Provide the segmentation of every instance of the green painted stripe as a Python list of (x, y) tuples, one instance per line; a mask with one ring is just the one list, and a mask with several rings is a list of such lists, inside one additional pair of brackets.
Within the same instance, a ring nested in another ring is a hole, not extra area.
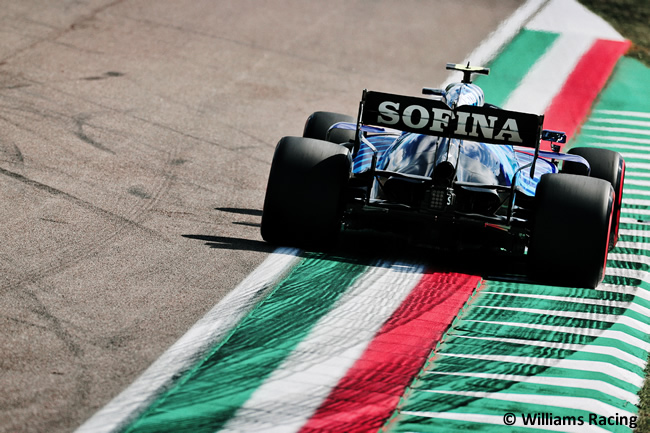
[(613, 275), (606, 275), (603, 281), (604, 284), (635, 287), (641, 286), (644, 281), (640, 279), (636, 278), (623, 276)]
[[(562, 369), (532, 365), (444, 356), (455, 354), (466, 354), (522, 356), (532, 358), (546, 358), (609, 362), (643, 377), (643, 373), (640, 367), (607, 355), (578, 352), (569, 350), (505, 343), (493, 344), (488, 340), (481, 341), (453, 338), (453, 332), (438, 349), (439, 357), (424, 371), (438, 371), (452, 363), (458, 371), (524, 375), (533, 375), (545, 371)], [(463, 314), (461, 331), (474, 336), (491, 336), (492, 331), (511, 338), (515, 337), (535, 341), (540, 338), (544, 341), (559, 341), (566, 342), (568, 334), (551, 332), (528, 328), (518, 328), (514, 333), (512, 328), (474, 322), (470, 320), (488, 320), (519, 323), (534, 323), (541, 315), (516, 312), (505, 312), (484, 318), (485, 314), (494, 312), (472, 307)], [(630, 391), (636, 390), (626, 382), (605, 374), (594, 372), (577, 372), (593, 380), (600, 380)], [(555, 326), (586, 326), (599, 329), (616, 328), (610, 323), (585, 320), (568, 320), (558, 321)], [(605, 345), (611, 341), (613, 347), (631, 350), (629, 346), (613, 340), (606, 341), (602, 338), (598, 345)], [(582, 342), (591, 343), (597, 338), (580, 336)], [(488, 366), (506, 367), (508, 371), (491, 370)], [(640, 333), (636, 332), (637, 339), (644, 336)], [(636, 353), (645, 358), (644, 353)], [(546, 321), (553, 318), (543, 317)], [(628, 327), (627, 332), (634, 330)], [(554, 376), (558, 373), (547, 373)]]
[[(490, 321), (495, 322), (525, 323), (529, 324), (551, 326), (566, 326), (580, 328), (604, 330), (608, 329), (619, 330), (633, 337), (645, 340), (646, 334), (639, 330), (624, 324), (607, 322), (600, 320), (597, 318), (589, 319), (529, 312), (512, 311), (492, 309), (473, 309), (471, 316), (464, 317), (467, 320)], [(536, 305), (533, 301), (530, 306), (534, 307)]]
[[(624, 195), (625, 199), (650, 199), (650, 195), (645, 195), (641, 193), (631, 193), (630, 190), (625, 191), (624, 189)], [(650, 193), (650, 188), (648, 191)], [(641, 189), (640, 187), (639, 190)]]
[(642, 368), (629, 362), (625, 361), (613, 356), (600, 353), (594, 353), (563, 349), (564, 348), (543, 347), (521, 344), (502, 342), (495, 343), (494, 341), (486, 340), (462, 339), (455, 339), (444, 344), (444, 355), (501, 355), (506, 354), (509, 356), (535, 358), (543, 358), (560, 360), (565, 359), (588, 361), (595, 361), (606, 362), (637, 374), (640, 378), (644, 377)]
[(632, 116), (626, 116), (622, 115), (615, 118), (611, 116), (601, 116), (603, 115), (591, 118), (585, 124), (604, 126), (617, 126), (629, 128), (642, 130), (646, 130), (650, 129), (650, 121), (646, 120), (639, 120)]
[[(650, 112), (647, 96), (650, 92), (650, 76), (648, 68), (638, 61), (624, 56), (618, 62), (614, 70), (612, 78), (605, 89), (600, 95), (593, 111), (598, 114), (598, 110), (615, 110), (637, 112)], [(596, 140), (592, 135), (617, 136), (629, 137), (633, 135), (583, 129), (578, 137), (574, 139), (575, 146), (588, 146)], [(589, 119), (585, 125), (587, 126), (593, 123)], [(650, 138), (646, 136), (642, 138)]]
[(486, 102), (501, 106), (505, 103), (511, 93), (523, 79), (538, 59), (544, 54), (557, 38), (559, 34), (524, 29), (519, 33), (501, 54), (490, 63), (490, 77), (477, 76), (474, 82), (483, 89)]
[(650, 130), (637, 128), (613, 126), (609, 125), (598, 125), (591, 123), (587, 123), (582, 126), (583, 132), (596, 136), (617, 137), (615, 138), (625, 143), (632, 143), (636, 140), (646, 140), (650, 139)]
[[(426, 375), (413, 385), (413, 389), (424, 391), (435, 389), (443, 391), (470, 390), (481, 392), (512, 392), (547, 395), (567, 395), (567, 391), (577, 397), (591, 397), (595, 391), (598, 400), (612, 404), (625, 406), (626, 402), (611, 396), (598, 389), (560, 386), (551, 384), (531, 383), (508, 379), (509, 375), (499, 378), (450, 375), (439, 372), (435, 372)], [(553, 377), (542, 373), (537, 378), (548, 380)], [(555, 379), (566, 380), (568, 377), (555, 377)], [(599, 383), (593, 380), (594, 384)]]
[[(470, 320), (500, 322), (522, 323), (580, 327), (594, 329), (620, 329), (627, 334), (644, 341), (648, 338), (637, 329), (621, 324), (602, 321), (600, 314), (617, 315), (629, 317), (643, 324), (650, 323), (650, 318), (629, 309), (612, 306), (525, 297), (517, 297), (494, 294), (489, 292), (505, 292), (498, 282), (487, 281), (483, 290), (467, 310), (468, 314), (464, 318)], [(529, 339), (539, 341), (573, 342), (563, 333), (555, 337), (547, 331), (542, 331), (528, 328), (515, 333), (515, 338)], [(589, 294), (591, 299), (605, 301), (612, 301), (622, 303), (634, 301), (634, 296), (624, 294), (591, 290)], [(639, 352), (625, 343), (605, 340), (601, 345), (609, 345), (634, 354), (645, 360), (648, 353)], [(527, 292), (539, 295), (546, 294), (550, 291), (563, 292), (565, 288), (551, 288), (543, 286), (537, 286), (519, 285)], [(594, 319), (582, 318), (569, 318), (565, 316), (554, 316), (552, 311), (563, 312), (571, 312), (593, 314)], [(490, 306), (498, 307), (503, 306), (515, 308), (526, 308), (542, 310), (550, 310), (549, 314), (542, 312), (524, 312), (520, 311), (485, 308)], [(478, 335), (493, 335), (494, 330), (488, 332), (480, 327), (471, 329)], [(512, 335), (514, 330), (508, 329), (503, 333), (499, 333), (500, 336)], [(523, 351), (540, 350), (534, 346), (530, 346)], [(640, 306), (648, 305), (646, 301), (640, 300)], [(582, 344), (593, 342), (583, 339)], [(546, 289), (547, 293), (539, 293)], [(476, 348), (481, 345), (476, 344)], [(559, 355), (553, 357), (563, 357)]]
[[(619, 241), (622, 242), (633, 242), (646, 243), (650, 243), (650, 232), (649, 230), (648, 236), (643, 236), (638, 234), (632, 235), (628, 235), (624, 234), (619, 236)], [(622, 224), (621, 223), (620, 228), (622, 228), (629, 224)], [(619, 248), (618, 246), (615, 248)]]
[(218, 430), (250, 396), (270, 373), (286, 358), (320, 318), (328, 312), (333, 305), (355, 280), (361, 276), (367, 268), (367, 264), (358, 261), (321, 254), (306, 254), (304, 258), (292, 271), (237, 327), (226, 340), (217, 347), (173, 388), (163, 395), (138, 419), (129, 426), (127, 432), (212, 432)]
[(647, 208), (632, 208), (632, 209), (623, 207), (621, 211), (621, 218), (636, 218), (639, 222), (646, 223), (650, 222), (650, 213)]
[[(474, 306), (493, 307), (499, 307), (506, 306), (510, 308), (530, 308), (532, 302), (534, 304), (534, 308), (542, 310), (567, 311), (600, 314), (624, 314), (627, 310), (627, 306), (601, 305), (595, 301), (600, 299), (592, 298), (595, 303), (570, 302), (559, 300), (548, 299), (529, 297), (513, 297), (506, 294), (500, 295), (494, 293), (489, 296), (484, 296), (475, 302)], [(622, 300), (621, 305), (626, 302)]]
[[(403, 415), (411, 411), (430, 411), (433, 407), (436, 412), (477, 414), (499, 416), (507, 412), (520, 413), (550, 412), (575, 416), (590, 416), (586, 411), (562, 409), (551, 405), (512, 402), (488, 398), (431, 393), (426, 390), (444, 391), (469, 390), (476, 392), (491, 392), (590, 399), (633, 413), (637, 410), (627, 402), (606, 393), (572, 386), (541, 385), (509, 380), (486, 379), (430, 374), (426, 372), (475, 372), (504, 375), (563, 377), (570, 379), (585, 379), (609, 384), (634, 395), (638, 390), (638, 385), (600, 371), (586, 371), (549, 365), (534, 365), (535, 359), (605, 362), (630, 372), (641, 381), (644, 375), (641, 367), (607, 354), (570, 350), (559, 347), (542, 347), (523, 344), (461, 338), (465, 336), (503, 337), (534, 341), (552, 341), (564, 343), (589, 344), (615, 348), (633, 354), (643, 360), (647, 357), (647, 353), (626, 343), (612, 339), (514, 326), (515, 323), (538, 323), (557, 326), (621, 331), (648, 342), (648, 336), (629, 326), (596, 320), (578, 319), (510, 310), (491, 310), (485, 306), (509, 305), (550, 310), (585, 312), (596, 314), (632, 314), (616, 306), (567, 303), (545, 299), (511, 297), (505, 301), (506, 293), (543, 294), (549, 296), (575, 297), (581, 293), (589, 299), (622, 302), (631, 301), (633, 296), (613, 292), (486, 281), (480, 293), (471, 301), (437, 350), (438, 355), (427, 365), (412, 387), (412, 391), (400, 406), (397, 426), (390, 431), (434, 431), (448, 421), (418, 416)], [(461, 357), (470, 354), (478, 355), (517, 356), (530, 359), (531, 364)], [(490, 430), (489, 426), (483, 423), (455, 422), (465, 426)], [(512, 322), (513, 326), (473, 322), (476, 320), (487, 320), (497, 322)], [(636, 320), (647, 323), (648, 318), (633, 312)]]
[[(535, 395), (551, 395), (561, 397), (573, 397), (594, 399), (618, 408), (624, 409), (629, 403), (593, 389), (543, 385), (515, 381), (473, 378), (460, 378), (460, 380), (451, 381), (440, 383), (440, 379), (436, 379), (431, 385), (435, 385), (435, 391), (447, 391), (470, 390), (474, 392), (522, 394)], [(441, 393), (427, 392), (426, 384), (420, 382), (418, 391), (404, 408), (405, 411), (425, 411), (432, 407), (438, 407), (439, 400), (456, 399), (467, 399), (467, 396), (458, 396)], [(493, 412), (489, 410), (479, 413), (488, 414)]]
[[(557, 368), (540, 365), (488, 360), (481, 360), (441, 356), (426, 370), (434, 372), (451, 372), (455, 373), (472, 372), (477, 372), (489, 374), (534, 376), (541, 377), (557, 377), (569, 379), (577, 379), (601, 381), (610, 384), (626, 391), (636, 393), (639, 388), (628, 382), (603, 373), (573, 369)], [(423, 376), (428, 378), (429, 382), (429, 389), (433, 389), (438, 380), (446, 381), (448, 379), (440, 379), (444, 376), (433, 376), (423, 375), (418, 378), (421, 380)], [(464, 390), (467, 388), (457, 387), (458, 390)]]
[[(513, 295), (505, 299), (506, 303), (503, 305), (509, 305), (509, 299), (514, 299), (515, 295), (528, 295), (541, 298), (546, 297), (557, 297), (567, 299), (580, 299), (587, 303), (592, 299), (598, 303), (609, 302), (615, 303), (620, 302), (631, 302), (635, 299), (634, 295), (608, 291), (598, 291), (590, 289), (547, 286), (522, 285), (511, 287), (498, 286), (491, 284), (484, 290), (495, 296), (500, 294), (504, 295)], [(631, 250), (637, 251), (631, 248), (618, 248), (612, 251), (618, 253), (626, 253)]]
[[(499, 323), (488, 323), (476, 322), (472, 324), (471, 336), (499, 338), (509, 338), (542, 342), (583, 345), (594, 345), (614, 348), (620, 350), (638, 358), (645, 360), (648, 354), (646, 351), (632, 344), (613, 338), (559, 331), (550, 332), (546, 329), (539, 329), (516, 326), (517, 321), (510, 325)], [(455, 332), (449, 335), (450, 340), (456, 336), (460, 336), (467, 335), (467, 332)], [(542, 351), (547, 350), (543, 348), (536, 349)]]

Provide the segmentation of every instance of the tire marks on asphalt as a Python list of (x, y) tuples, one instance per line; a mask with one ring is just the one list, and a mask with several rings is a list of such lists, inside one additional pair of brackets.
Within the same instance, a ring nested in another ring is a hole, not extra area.
[[(359, 23), (369, 10), (362, 3), (281, 1), (268, 8), (253, 2), (172, 1), (119, 3), (105, 0), (60, 4), (31, 0), (8, 4), (1, 14), (7, 35), (0, 46), (3, 131), (3, 139), (19, 148), (24, 163), (2, 161), (2, 168), (25, 178), (27, 183), (2, 174), (3, 257), (1, 281), (11, 280), (1, 302), (8, 368), (1, 381), (7, 392), (0, 396), (0, 419), (7, 413), (10, 420), (0, 430), (68, 431), (113, 397), (265, 257), (254, 226), (235, 223), (215, 207), (259, 208), (273, 145), (281, 132), (302, 125), (310, 107), (332, 102), (342, 110), (357, 110), (358, 92), (365, 84), (411, 86), (422, 77), (436, 81), (442, 65), (458, 52), (464, 52), (506, 14), (517, 0), (468, 9), (455, 0), (439, 5), (463, 20), (481, 17), (449, 46), (435, 46), (436, 60), (431, 60), (401, 29), (365, 27), (359, 33), (339, 32)], [(394, 23), (394, 10), (409, 9), (423, 32), (458, 31), (458, 23), (440, 19), (440, 26), (431, 26), (432, 14), (416, 14), (412, 6), (431, 8), (430, 4), (389, 0), (375, 3), (384, 10), (380, 18)], [(395, 59), (403, 50), (384, 57), (386, 64), (364, 62), (385, 51), (363, 41), (375, 41), (374, 34), (406, 47), (419, 62), (407, 70)], [(259, 52), (238, 44), (196, 35), (195, 30), (213, 35), (220, 32), (239, 42), (263, 41), (265, 60), (259, 64)], [(45, 330), (58, 326), (83, 350), (75, 355)], [(71, 379), (78, 372), (91, 380), (91, 392), (78, 394)], [(166, 23), (183, 22), (178, 30), (143, 25), (124, 16)], [(124, 76), (97, 80), (106, 71), (121, 71)], [(184, 232), (206, 237), (204, 242), (181, 237)], [(233, 14), (221, 27), (224, 7)], [(89, 141), (104, 146), (115, 154), (93, 147)], [(233, 249), (209, 248), (229, 242)], [(128, 220), (160, 234), (142, 231)], [(240, 32), (240, 23), (246, 23), (250, 31)], [(83, 207), (81, 202), (92, 204), (98, 211)], [(44, 190), (28, 184), (32, 181), (45, 186)], [(281, 46), (290, 56), (272, 50)], [(315, 54), (331, 51), (329, 59)], [(319, 61), (310, 63), (291, 54)], [(48, 314), (59, 322), (50, 326)], [(54, 196), (47, 186), (63, 193)], [(29, 374), (18, 371), (25, 365)], [(313, 19), (327, 16), (341, 19)]]

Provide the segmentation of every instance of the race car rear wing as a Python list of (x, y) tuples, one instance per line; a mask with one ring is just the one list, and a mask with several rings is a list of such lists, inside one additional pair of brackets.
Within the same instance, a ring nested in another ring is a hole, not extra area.
[(357, 123), (357, 139), (355, 143), (355, 152), (359, 149), (361, 136), (360, 132), (362, 125), (373, 125), (408, 132), (462, 139), (492, 144), (521, 146), (535, 149), (531, 169), (533, 174), (538, 156), (544, 116), (540, 115), (505, 110), (493, 107), (462, 106), (452, 109), (445, 103), (439, 100), (391, 94), (364, 90), (359, 108)]
[(541, 135), (544, 116), (505, 110), (491, 107), (461, 106), (453, 109), (443, 102), (438, 100), (368, 91), (364, 91), (360, 108), (359, 124), (381, 126), (408, 132), (462, 139), (486, 143), (521, 146), (538, 149)]

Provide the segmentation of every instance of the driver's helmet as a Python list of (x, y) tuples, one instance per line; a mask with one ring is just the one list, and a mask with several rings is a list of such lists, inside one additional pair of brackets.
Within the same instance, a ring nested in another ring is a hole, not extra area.
[(450, 108), (454, 108), (465, 105), (476, 106), (483, 106), (484, 102), (484, 93), (480, 87), (471, 83), (452, 83), (446, 87), (446, 96), (445, 101)]

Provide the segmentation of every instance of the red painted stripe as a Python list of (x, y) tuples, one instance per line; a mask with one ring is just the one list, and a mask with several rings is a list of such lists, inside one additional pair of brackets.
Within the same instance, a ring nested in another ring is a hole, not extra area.
[(427, 358), (469, 297), (479, 284), (481, 277), (452, 273), (436, 273), (428, 272), (424, 276), (374, 338), (361, 357), (340, 381), (314, 415), (301, 429), (300, 433), (311, 433), (328, 431), (354, 433), (377, 431), (392, 414), (405, 390), (425, 363)]
[[(567, 79), (561, 90), (555, 97), (545, 114), (544, 128), (566, 132), (568, 138), (573, 136), (589, 113), (591, 106), (610, 76), (618, 60), (627, 50), (630, 45), (630, 41), (597, 40), (590, 49), (580, 60), (576, 67)], [(541, 148), (549, 151), (546, 141)]]

